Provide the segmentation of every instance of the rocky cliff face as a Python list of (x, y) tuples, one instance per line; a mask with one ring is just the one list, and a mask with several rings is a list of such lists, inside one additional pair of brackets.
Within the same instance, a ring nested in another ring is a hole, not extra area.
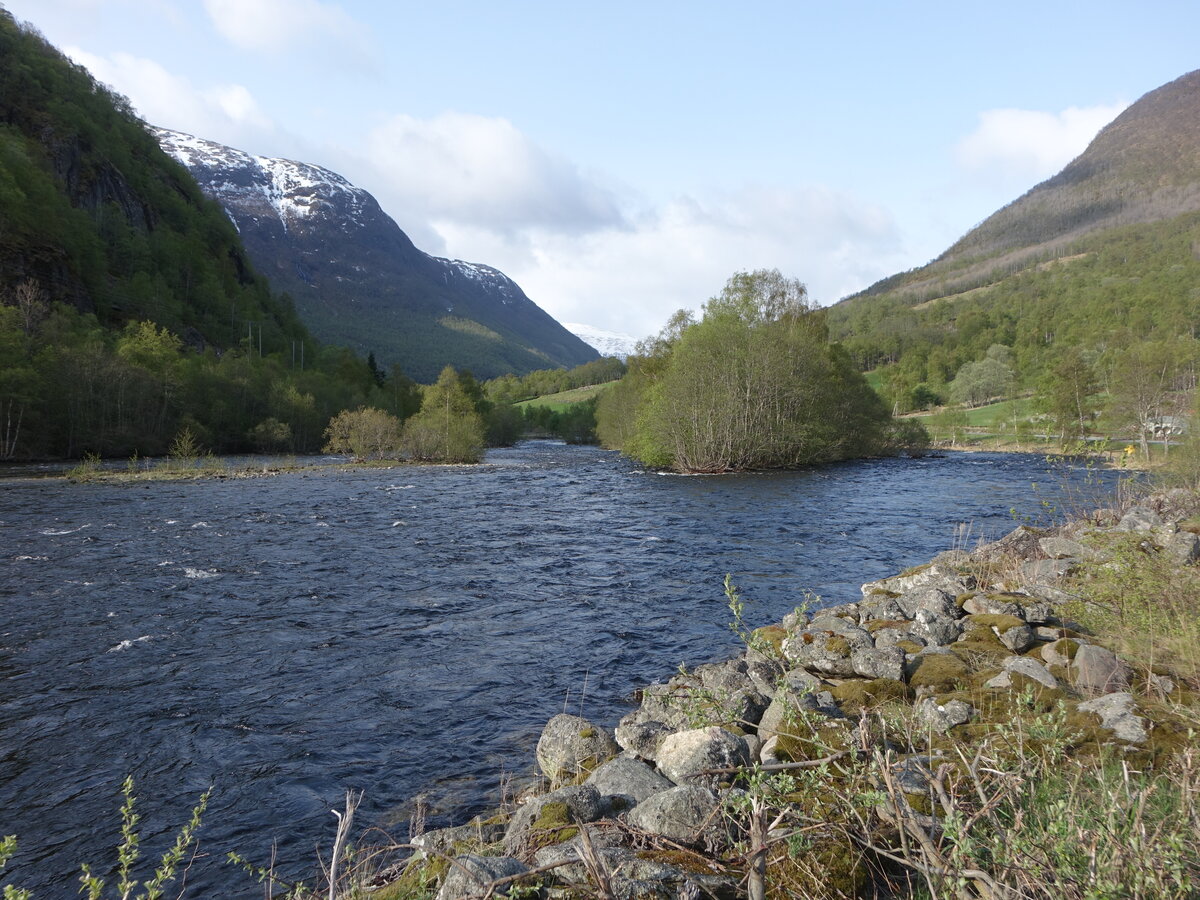
[(291, 294), (302, 317), (320, 339), (349, 346), (362, 353), (373, 351), (383, 365), (398, 364), (418, 380), (432, 380), (444, 365), (470, 369), (479, 377), (574, 365), (596, 358), (597, 353), (533, 303), (516, 283), (493, 267), (437, 257), (421, 252), (369, 194), (332, 171), (306, 163), (262, 157), (177, 132), (154, 129), (162, 147), (190, 170), (205, 192), (222, 205), (238, 229), (254, 263), (278, 288)]

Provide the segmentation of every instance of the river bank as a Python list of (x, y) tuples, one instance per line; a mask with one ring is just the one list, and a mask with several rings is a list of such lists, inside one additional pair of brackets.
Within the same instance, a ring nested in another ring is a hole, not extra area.
[(375, 879), (375, 898), (450, 898), (536, 891), (559, 897), (1082, 897), (1086, 896), (1189, 897), (1200, 885), (1195, 792), (1200, 776), (1194, 733), (1199, 726), (1197, 624), (1200, 498), (1175, 490), (1045, 531), (1022, 526), (996, 542), (941, 553), (927, 564), (862, 585), (862, 599), (823, 609), (797, 609), (775, 624), (750, 630), (746, 601), (726, 582), (732, 625), (746, 645), (738, 657), (684, 671), (641, 692), (641, 703), (610, 732), (577, 715), (557, 714), (545, 725), (536, 750), (542, 790), (463, 826), (413, 834), (411, 859)]

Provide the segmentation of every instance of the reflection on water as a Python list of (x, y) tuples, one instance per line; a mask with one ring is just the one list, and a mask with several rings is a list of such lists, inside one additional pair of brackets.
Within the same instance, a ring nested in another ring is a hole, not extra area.
[[(317, 469), (263, 480), (83, 486), (30, 479), (0, 483), (0, 826), (22, 841), (8, 880), (54, 895), (73, 894), (81, 861), (101, 869), (114, 860), (121, 779), (136, 777), (147, 857), (160, 852), (205, 787), (216, 785), (201, 837), (206, 854), (188, 874), (193, 896), (258, 896), (262, 890), (220, 860), (231, 849), (265, 862), (276, 840), (281, 871), (301, 878), (311, 873), (316, 842), (328, 846), (334, 823), (329, 811), (350, 787), (366, 791), (360, 822), (398, 823), (408, 797), (425, 791), (437, 810), (458, 820), (496, 800), (500, 772), (526, 769), (542, 723), (566, 707), (612, 725), (635, 687), (733, 650), (721, 580), (730, 571), (748, 599), (753, 625), (779, 619), (812, 590), (830, 603), (856, 598), (859, 584), (924, 560), (952, 544), (956, 523), (970, 523), (976, 536), (996, 536), (1014, 526), (1010, 508), (1033, 516), (1061, 502), (1059, 484), (1037, 457), (973, 454), (915, 461), (868, 461), (782, 474), (687, 478), (646, 474), (617, 454), (539, 441), (490, 453), (484, 465), (347, 472)], [(1096, 505), (1113, 480), (1072, 488), (1074, 502)]]

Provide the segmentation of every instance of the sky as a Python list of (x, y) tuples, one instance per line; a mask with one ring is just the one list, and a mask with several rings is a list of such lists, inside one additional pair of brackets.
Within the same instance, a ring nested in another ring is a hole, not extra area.
[(699, 309), (735, 271), (773, 267), (804, 282), (813, 301), (825, 306), (888, 275), (925, 264), (987, 216), (1065, 166), (1120, 111), (1145, 93), (1199, 67), (1200, 4), (1192, 0), (979, 3), (865, 0), (724, 3), (608, 0), (604, 3), (326, 0), (6, 0), (1, 4), (129, 100), (145, 120), (260, 155), (296, 159), (330, 168), (371, 193), (422, 250), (501, 268), (555, 318), (640, 337), (655, 333), (677, 308)]

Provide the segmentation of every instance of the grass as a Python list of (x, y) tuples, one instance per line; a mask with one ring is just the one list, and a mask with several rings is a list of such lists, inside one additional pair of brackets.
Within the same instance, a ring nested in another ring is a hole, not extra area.
[(572, 405), (589, 400), (597, 396), (616, 382), (609, 382), (603, 384), (586, 386), (543, 396), (515, 404), (519, 408), (540, 406), (549, 408), (557, 412), (562, 412)]

